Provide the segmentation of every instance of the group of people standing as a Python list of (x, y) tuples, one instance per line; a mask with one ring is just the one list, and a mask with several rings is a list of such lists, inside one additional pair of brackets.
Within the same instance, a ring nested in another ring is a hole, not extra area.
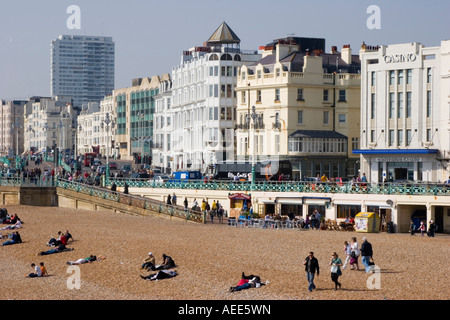
[(418, 231), (420, 232), (421, 236), (424, 236), (425, 234), (426, 233), (428, 237), (434, 237), (437, 229), (437, 227), (434, 221), (435, 220), (430, 220), (428, 231), (427, 229), (424, 221), (421, 221), (419, 227), (416, 227), (416, 226), (413, 220), (411, 220), (410, 227), (409, 231), (412, 236), (415, 235), (415, 232)]
[[(359, 270), (358, 260), (361, 255), (362, 259), (362, 262), (365, 268), (365, 273), (370, 273), (374, 271), (374, 266), (372, 245), (368, 241), (366, 237), (363, 237), (361, 247), (359, 247), (356, 237), (352, 237), (351, 243), (344, 241), (344, 250), (346, 257), (344, 264), (336, 252), (332, 253), (329, 265), (330, 267), (331, 279), (335, 286), (334, 290), (340, 289), (342, 285), (338, 280), (342, 274), (342, 270), (346, 269), (348, 265), (351, 265), (351, 270)], [(316, 288), (314, 281), (315, 275), (319, 276), (320, 272), (319, 261), (314, 255), (314, 252), (311, 251), (304, 261), (305, 270), (308, 283), (308, 291), (311, 292)]]
[(224, 210), (222, 205), (220, 204), (218, 200), (213, 200), (213, 201), (210, 207), (208, 200), (203, 199), (202, 202), (201, 209), (205, 216), (209, 215), (211, 220), (211, 223), (214, 223), (214, 217), (217, 216), (219, 221), (219, 223), (223, 223)]

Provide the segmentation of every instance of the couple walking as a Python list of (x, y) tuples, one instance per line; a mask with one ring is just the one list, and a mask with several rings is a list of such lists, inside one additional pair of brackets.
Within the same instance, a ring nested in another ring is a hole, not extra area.
[[(308, 286), (308, 291), (311, 292), (316, 288), (314, 282), (316, 272), (318, 277), (320, 273), (319, 263), (317, 258), (315, 257), (313, 252), (311, 251), (304, 261), (306, 276), (307, 274)], [(339, 276), (343, 274), (340, 268), (342, 266), (342, 262), (337, 253), (333, 252), (330, 263), (331, 269), (331, 279), (335, 285), (335, 290), (340, 289), (342, 284), (338, 281)]]
[[(331, 268), (331, 280), (334, 282), (336, 290), (341, 288), (341, 284), (338, 280), (342, 274), (341, 267), (344, 271), (349, 262), (352, 266), (352, 270), (354, 265), (357, 265), (355, 270), (359, 270), (358, 261), (358, 257), (362, 255), (362, 262), (365, 267), (366, 274), (374, 271), (373, 253), (372, 246), (368, 241), (366, 237), (363, 237), (363, 242), (360, 249), (355, 237), (353, 237), (351, 245), (346, 242), (345, 250), (347, 257), (344, 264), (342, 262), (337, 253), (333, 252), (329, 265)], [(316, 287), (314, 283), (314, 279), (315, 275), (319, 276), (320, 273), (319, 262), (312, 251), (311, 251), (304, 261), (306, 276), (307, 274), (308, 286), (308, 291), (312, 292)]]

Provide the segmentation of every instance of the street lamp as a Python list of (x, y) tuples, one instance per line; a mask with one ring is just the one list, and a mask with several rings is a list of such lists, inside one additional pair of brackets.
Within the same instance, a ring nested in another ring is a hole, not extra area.
[(106, 160), (107, 158), (106, 167), (106, 181), (108, 184), (109, 180), (110, 173), (109, 162), (109, 153), (110, 137), (109, 133), (110, 133), (109, 127), (111, 126), (111, 132), (114, 127), (115, 124), (113, 120), (110, 119), (110, 117), (109, 113), (106, 113), (105, 118), (101, 124), (102, 128), (106, 127), (107, 138), (105, 152), (106, 150)]
[(252, 136), (252, 165), (251, 180), (251, 184), (254, 185), (255, 181), (255, 166), (256, 162), (255, 147), (255, 135), (258, 117), (258, 115), (256, 112), (256, 107), (252, 105), (252, 111), (250, 115), (249, 116), (248, 122), (250, 122), (250, 117), (253, 121)]
[[(47, 163), (48, 159), (48, 147), (46, 143), (45, 144), (45, 160)], [(47, 123), (42, 127), (44, 128), (42, 128), (44, 132), (48, 132), (48, 131), (50, 128)], [(46, 137), (46, 142), (47, 140), (47, 135)], [(55, 152), (54, 157), (56, 154)], [(40, 135), (39, 133), (38, 136)]]

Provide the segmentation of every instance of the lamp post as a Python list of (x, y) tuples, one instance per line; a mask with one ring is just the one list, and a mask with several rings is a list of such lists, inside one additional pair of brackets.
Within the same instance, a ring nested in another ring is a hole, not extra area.
[(64, 132), (63, 130), (64, 126), (62, 121), (61, 120), (58, 126), (57, 124), (57, 128), (58, 128), (60, 132), (59, 141), (60, 139), (60, 144), (58, 148), (59, 152), (58, 153), (58, 158), (56, 164), (57, 165), (61, 165), (62, 163), (62, 157), (61, 149), (62, 147), (64, 153), (64, 148), (63, 144), (64, 140)]
[[(250, 115), (248, 116), (253, 120), (252, 137), (252, 163), (251, 180), (251, 184), (254, 185), (255, 183), (255, 167), (256, 163), (255, 146), (255, 135), (257, 122), (258, 116), (256, 112), (256, 107), (254, 106), (252, 106), (252, 111)], [(251, 125), (250, 122), (249, 125)]]
[[(49, 161), (48, 160), (48, 148), (46, 147), (48, 147), (45, 143), (45, 162)], [(48, 131), (50, 128), (47, 123), (42, 127), (44, 128), (42, 128), (44, 132), (48, 132)], [(31, 142), (30, 143), (31, 145)]]
[(110, 173), (109, 160), (109, 154), (110, 134), (109, 136), (110, 131), (109, 129), (111, 125), (111, 132), (114, 125), (114, 121), (110, 119), (110, 117), (109, 113), (106, 113), (105, 118), (101, 124), (102, 128), (105, 127), (106, 131), (107, 135), (106, 133), (107, 138), (105, 152), (106, 150), (106, 184), (110, 183), (109, 182)]

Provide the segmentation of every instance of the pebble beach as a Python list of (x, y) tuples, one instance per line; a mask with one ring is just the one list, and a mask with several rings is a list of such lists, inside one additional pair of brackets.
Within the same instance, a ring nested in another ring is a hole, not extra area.
[[(164, 216), (141, 216), (105, 211), (88, 211), (50, 207), (5, 206), (9, 213), (17, 213), (23, 222), (23, 228), (18, 230), (24, 243), (0, 247), (0, 300), (7, 300), (448, 300), (450, 296), (450, 282), (448, 276), (450, 269), (450, 235), (438, 235), (434, 238), (405, 234), (370, 233), (318, 230), (238, 228), (218, 223), (198, 224)], [(339, 280), (343, 288), (335, 291), (330, 276), (331, 253), (337, 252), (344, 261), (343, 243), (350, 240), (354, 235), (360, 244), (364, 235), (373, 246), (375, 263), (380, 271), (374, 274), (366, 274), (360, 259), (360, 271), (345, 270)], [(155, 255), (157, 264), (162, 262), (162, 254), (170, 255), (176, 262), (177, 277), (157, 281), (145, 281), (139, 276), (150, 274), (139, 267), (150, 251)], [(75, 250), (39, 257), (38, 252), (48, 250), (47, 241), (61, 231), (69, 230), (75, 240), (66, 246)], [(309, 293), (303, 263), (309, 251), (314, 251), (320, 266), (320, 275), (315, 281), (317, 289)], [(263, 281), (270, 281), (267, 285), (238, 292), (229, 292), (229, 288), (237, 284), (243, 272), (260, 276)], [(70, 288), (68, 282), (73, 274), (65, 262), (85, 258), (91, 255), (102, 256), (106, 259), (79, 266), (79, 288)], [(38, 278), (25, 278), (25, 274), (32, 272), (30, 264), (44, 262), (49, 276)], [(3, 236), (9, 232), (2, 230)]]

